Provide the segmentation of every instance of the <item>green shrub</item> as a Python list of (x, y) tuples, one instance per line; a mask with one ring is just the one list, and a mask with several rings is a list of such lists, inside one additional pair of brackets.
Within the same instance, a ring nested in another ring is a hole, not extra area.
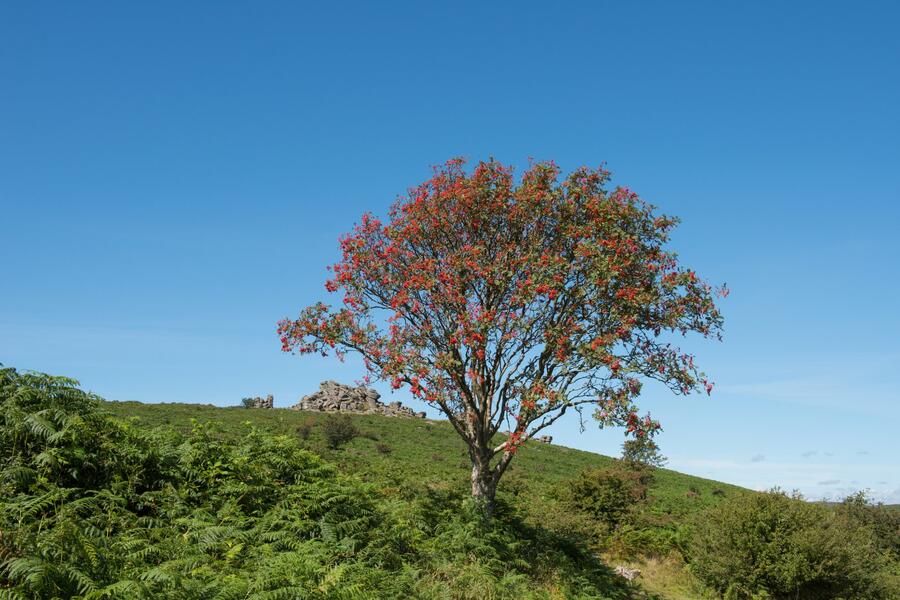
[(400, 568), (407, 552), (401, 526), (376, 507), (373, 497), (359, 485), (343, 479), (334, 468), (298, 446), (294, 438), (250, 430), (238, 440), (226, 441), (212, 425), (197, 425), (184, 437), (171, 430), (143, 432), (104, 413), (96, 397), (80, 391), (73, 380), (0, 368), (0, 596), (7, 598), (158, 598), (185, 599), (254, 597), (326, 599), (352, 596), (407, 597), (415, 595), (410, 576)]
[(847, 497), (837, 506), (837, 510), (855, 523), (872, 528), (879, 548), (889, 553), (895, 561), (900, 561), (900, 508), (871, 502), (865, 492), (861, 491)]
[[(643, 596), (598, 560), (596, 546), (621, 555), (661, 555), (687, 547), (690, 530), (682, 524), (688, 513), (719, 502), (713, 486), (719, 485), (734, 497), (748, 492), (654, 468), (630, 473), (621, 462), (560, 447), (527, 446), (500, 486), (497, 515), (489, 525), (465, 510), (470, 467), (450, 425), (402, 419), (357, 415), (353, 421), (394, 447), (386, 456), (377, 442), (358, 444), (370, 451), (329, 453), (337, 468), (304, 449), (300, 427), (307, 423), (319, 449), (315, 415), (283, 411), (244, 411), (192, 405), (140, 405), (136, 403), (103, 403), (78, 389), (70, 379), (0, 371), (0, 598), (171, 598), (175, 600), (238, 597), (369, 598), (452, 599), (632, 599)], [(847, 506), (854, 521), (885, 532), (881, 539), (890, 540), (890, 522), (879, 516), (878, 506)], [(633, 489), (631, 508), (617, 512), (614, 531), (600, 518), (622, 488)], [(588, 466), (618, 464), (614, 476), (589, 471), (572, 483), (568, 478)], [(703, 493), (695, 501), (684, 498), (690, 483)], [(648, 473), (655, 477), (650, 500), (644, 500)], [(248, 420), (269, 432), (253, 431)]]
[(646, 498), (646, 489), (643, 472), (614, 467), (589, 470), (582, 473), (570, 486), (570, 500), (576, 509), (592, 517), (604, 525), (607, 532), (611, 532), (624, 522), (638, 504)]
[(893, 598), (887, 559), (879, 550), (871, 528), (860, 526), (833, 508), (820, 504), (807, 503), (798, 496), (790, 496), (776, 490), (772, 492), (733, 498), (710, 510), (698, 520), (690, 549), (690, 569), (704, 582), (729, 599), (739, 600), (759, 598), (821, 600), (873, 600)]
[(677, 558), (683, 551), (689, 528), (683, 525), (671, 524), (648, 523), (639, 517), (635, 522), (622, 524), (609, 539), (607, 546), (610, 554), (620, 557), (634, 559), (650, 557), (663, 558), (673, 556)]
[(358, 429), (349, 415), (340, 414), (327, 416), (323, 422), (322, 427), (326, 443), (330, 449), (337, 449), (352, 440), (360, 434)]
[(316, 424), (316, 420), (314, 416), (309, 416), (304, 419), (304, 421), (297, 426), (296, 430), (301, 439), (306, 440), (309, 438)]
[(661, 467), (665, 465), (667, 459), (660, 451), (658, 444), (651, 438), (647, 436), (641, 436), (631, 439), (627, 439), (622, 446), (622, 460), (633, 467), (640, 466)]

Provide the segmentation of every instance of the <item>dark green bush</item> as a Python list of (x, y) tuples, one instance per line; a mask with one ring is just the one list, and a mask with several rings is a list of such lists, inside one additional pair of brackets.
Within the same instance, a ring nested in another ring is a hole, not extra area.
[(352, 419), (349, 415), (340, 414), (336, 415), (330, 415), (325, 418), (322, 424), (323, 433), (327, 446), (333, 450), (339, 448), (359, 435), (359, 431)]
[(626, 520), (636, 506), (646, 498), (646, 485), (641, 471), (613, 467), (585, 471), (570, 485), (570, 500), (576, 509), (592, 517), (605, 526), (606, 531), (610, 533)]
[(861, 491), (847, 497), (837, 506), (837, 510), (855, 523), (872, 528), (879, 548), (888, 552), (895, 561), (900, 561), (900, 507), (894, 506), (886, 506), (880, 503), (874, 503), (870, 501), (865, 492)]
[(579, 536), (588, 540), (594, 548), (623, 559), (636, 559), (650, 557), (667, 557), (673, 554), (676, 559), (683, 554), (689, 528), (675, 521), (672, 515), (665, 511), (653, 510), (648, 503), (648, 490), (655, 479), (657, 469), (640, 463), (629, 463), (623, 461), (612, 467), (590, 470), (581, 473), (559, 497), (569, 510), (566, 516), (556, 515), (552, 517), (555, 526), (563, 525), (562, 535)]
[(316, 424), (316, 419), (312, 416), (307, 416), (301, 424), (297, 426), (296, 430), (301, 439), (306, 440), (309, 438)]
[(673, 523), (650, 523), (645, 515), (638, 515), (633, 521), (620, 525), (608, 541), (607, 546), (609, 552), (615, 556), (634, 559), (649, 557), (663, 558), (672, 556), (676, 558), (682, 553), (689, 538), (688, 528), (684, 525)]
[(728, 599), (749, 600), (758, 598), (820, 600), (875, 600), (896, 598), (897, 589), (892, 587), (887, 558), (878, 548), (872, 528), (862, 526), (827, 505), (809, 503), (776, 490), (768, 493), (736, 497), (710, 510), (698, 520), (690, 549), (690, 569), (703, 581)]
[(667, 458), (662, 454), (658, 445), (653, 439), (647, 436), (641, 436), (631, 439), (627, 439), (622, 446), (622, 460), (634, 467), (640, 466), (661, 467), (667, 462)]

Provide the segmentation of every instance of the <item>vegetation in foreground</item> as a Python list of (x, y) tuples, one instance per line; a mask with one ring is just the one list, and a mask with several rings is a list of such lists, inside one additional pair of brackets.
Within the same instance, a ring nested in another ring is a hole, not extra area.
[[(889, 598), (897, 577), (897, 514), (879, 510), (858, 497), (836, 508), (803, 503), (782, 495), (762, 495), (661, 469), (623, 468), (619, 461), (575, 450), (529, 443), (520, 454), (521, 471), (512, 470), (501, 489), (495, 518), (486, 523), (468, 499), (466, 449), (447, 424), (361, 415), (346, 420), (289, 411), (228, 409), (186, 405), (105, 404), (67, 379), (0, 369), (0, 598), (714, 598), (718, 592), (730, 598)], [(714, 574), (728, 556), (769, 556), (770, 562), (746, 562), (749, 573), (720, 586)], [(599, 556), (615, 556), (617, 564), (631, 558), (645, 570), (640, 583), (626, 583)], [(838, 541), (845, 532), (853, 543)], [(735, 543), (714, 546), (722, 538)]]

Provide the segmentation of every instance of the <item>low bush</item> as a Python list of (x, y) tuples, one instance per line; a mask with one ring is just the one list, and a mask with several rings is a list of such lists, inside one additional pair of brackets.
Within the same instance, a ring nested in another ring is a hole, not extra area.
[(626, 523), (620, 526), (609, 538), (606, 545), (607, 552), (611, 555), (627, 559), (666, 558), (678, 559), (680, 551), (684, 548), (686, 537), (686, 526), (671, 523), (667, 525), (648, 523), (642, 519), (638, 519), (633, 523)]
[(643, 472), (617, 467), (587, 470), (570, 484), (570, 502), (578, 510), (589, 515), (605, 526), (606, 532), (611, 533), (630, 516), (636, 505), (644, 501), (646, 497), (646, 485)]
[(359, 431), (352, 419), (349, 415), (338, 414), (326, 416), (322, 424), (323, 433), (327, 446), (333, 450), (337, 449), (349, 442), (359, 435)]
[(314, 416), (309, 416), (304, 419), (304, 421), (297, 426), (296, 430), (301, 439), (308, 440), (312, 432), (316, 425), (316, 420)]
[(641, 436), (624, 441), (622, 448), (622, 460), (629, 464), (633, 468), (642, 466), (657, 467), (663, 467), (668, 460), (661, 452), (659, 447), (653, 439), (647, 436)]
[(889, 570), (888, 558), (879, 548), (872, 528), (861, 525), (832, 507), (805, 502), (798, 496), (790, 496), (777, 490), (767, 493), (736, 497), (710, 510), (697, 521), (689, 556), (691, 570), (704, 582), (729, 600), (753, 600), (761, 598), (819, 600), (879, 600), (900, 597)]
[(836, 507), (839, 512), (859, 525), (872, 528), (879, 548), (889, 553), (893, 560), (900, 561), (900, 509), (896, 506), (885, 506), (884, 504), (871, 502), (865, 492), (861, 491), (847, 497)]

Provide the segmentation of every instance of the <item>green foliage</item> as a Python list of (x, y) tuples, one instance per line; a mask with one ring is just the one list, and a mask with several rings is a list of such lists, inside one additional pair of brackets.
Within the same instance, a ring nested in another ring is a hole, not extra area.
[(663, 467), (668, 460), (662, 454), (657, 443), (650, 436), (639, 436), (639, 437), (627, 439), (622, 446), (622, 460), (635, 468), (642, 466), (659, 467)]
[(684, 524), (674, 520), (670, 515), (656, 511), (648, 496), (654, 481), (654, 469), (638, 464), (630, 467), (627, 463), (620, 463), (613, 467), (587, 470), (571, 483), (566, 495), (570, 507), (578, 514), (589, 519), (593, 527), (581, 529), (583, 533), (590, 536), (596, 546), (612, 555), (623, 558), (662, 557), (681, 553), (689, 533)]
[(253, 408), (255, 406), (256, 398), (250, 397), (245, 397), (241, 399), (241, 406), (246, 409)]
[(597, 469), (583, 472), (571, 485), (571, 502), (579, 510), (586, 513), (605, 526), (608, 532), (612, 532), (625, 521), (636, 505), (646, 499), (646, 487), (639, 472), (614, 467), (614, 468)]
[(409, 579), (380, 565), (392, 542), (389, 533), (379, 530), (384, 520), (368, 491), (338, 475), (335, 469), (301, 448), (292, 439), (251, 429), (238, 441), (225, 441), (211, 425), (197, 423), (185, 438), (170, 431), (141, 431), (102, 412), (97, 398), (76, 389), (74, 380), (0, 370), (0, 414), (3, 467), (0, 477), (0, 588), (31, 598), (183, 598), (278, 597), (333, 598), (398, 596), (408, 593)]
[[(528, 441), (518, 452), (499, 488), (498, 497), (509, 505), (514, 505), (522, 521), (553, 536), (555, 543), (578, 547), (589, 545), (593, 551), (606, 550), (626, 557), (680, 555), (688, 534), (684, 521), (697, 512), (718, 504), (725, 498), (750, 493), (738, 487), (686, 475), (662, 468), (643, 470), (652, 475), (652, 480), (646, 480), (647, 498), (628, 515), (630, 522), (621, 524), (614, 534), (588, 514), (574, 508), (569, 500), (572, 481), (581, 471), (625, 466), (621, 462), (611, 458), (562, 446)], [(329, 458), (345, 473), (350, 473), (371, 483), (391, 502), (396, 501), (408, 511), (424, 497), (437, 491), (458, 493), (459, 500), (465, 496), (470, 485), (471, 468), (465, 446), (447, 422), (396, 418), (374, 415), (349, 415), (360, 430), (377, 434), (378, 443), (359, 436), (347, 444), (342, 452), (330, 453)], [(221, 424), (221, 437), (238, 440), (245, 433), (248, 419), (259, 429), (297, 437), (297, 427), (308, 421), (314, 424), (325, 420), (322, 413), (287, 410), (250, 411), (186, 404), (165, 404), (151, 405), (132, 402), (106, 404), (110, 410), (144, 428), (170, 424), (186, 434), (190, 432), (192, 419), (202, 422), (214, 421)], [(321, 427), (315, 426), (304, 444), (306, 448), (327, 449)], [(377, 443), (389, 444), (392, 452), (384, 454), (378, 450)], [(691, 486), (701, 491), (696, 499), (685, 495)], [(720, 489), (725, 497), (713, 495), (713, 489)], [(550, 568), (547, 577), (556, 576)]]
[(805, 502), (798, 496), (790, 496), (776, 490), (769, 493), (737, 497), (705, 514), (697, 522), (690, 553), (691, 570), (703, 581), (729, 599), (748, 600), (760, 598), (821, 600), (842, 599), (873, 600), (895, 598), (900, 591), (890, 579), (888, 556), (879, 550), (876, 537), (871, 527), (861, 527), (844, 513), (824, 505)]
[[(465, 446), (447, 421), (432, 421), (359, 414), (349, 416), (359, 429), (376, 433), (379, 440), (390, 445), (393, 450), (388, 456), (373, 450), (374, 443), (359, 436), (346, 445), (346, 451), (328, 455), (344, 472), (355, 474), (369, 481), (394, 489), (411, 485), (417, 490), (434, 486), (470, 486), (471, 466)], [(222, 437), (236, 439), (245, 434), (247, 421), (265, 431), (297, 437), (297, 428), (308, 421), (313, 425), (305, 447), (325, 450), (326, 446), (320, 425), (325, 416), (321, 413), (278, 409), (255, 411), (190, 404), (143, 404), (135, 402), (112, 402), (104, 406), (114, 414), (130, 420), (143, 429), (169, 425), (185, 435), (191, 431), (191, 420), (220, 423)], [(620, 462), (609, 457), (562, 446), (529, 441), (520, 450), (499, 487), (500, 495), (512, 491), (511, 477), (518, 477), (523, 488), (519, 496), (526, 509), (541, 514), (541, 518), (558, 513), (555, 497), (559, 489), (567, 487), (574, 476), (584, 470), (616, 466)], [(648, 489), (648, 508), (654, 512), (680, 520), (698, 511), (719, 504), (723, 498), (711, 495), (713, 489), (722, 489), (726, 497), (748, 492), (742, 488), (661, 468), (652, 470), (653, 480)], [(691, 485), (702, 492), (698, 499), (688, 500), (685, 493)], [(433, 455), (443, 457), (440, 461), (431, 460)]]
[(861, 491), (844, 499), (837, 507), (838, 512), (844, 515), (853, 522), (861, 526), (870, 527), (874, 531), (879, 548), (889, 553), (894, 561), (900, 561), (900, 511), (896, 506), (890, 507), (880, 503), (872, 503), (865, 492)]
[[(634, 503), (611, 533), (603, 522), (572, 505), (573, 473), (627, 467), (617, 460), (559, 446), (526, 442), (500, 487), (498, 513), (488, 528), (463, 511), (470, 470), (464, 446), (448, 423), (353, 414), (350, 419), (373, 440), (361, 435), (348, 442), (342, 452), (329, 454), (339, 470), (370, 482), (370, 489), (352, 483), (353, 497), (362, 496), (380, 520), (365, 530), (369, 543), (363, 547), (369, 560), (360, 567), (360, 554), (327, 554), (331, 565), (364, 570), (371, 578), (362, 588), (378, 597), (443, 598), (561, 598), (644, 597), (609, 575), (608, 569), (590, 553), (601, 549), (618, 557), (671, 556), (676, 566), (681, 555), (691, 556), (693, 531), (705, 523), (695, 516), (717, 506), (756, 494), (722, 483), (688, 476), (662, 468), (639, 469), (638, 482), (646, 488), (646, 500)], [(163, 424), (175, 447), (199, 434), (198, 427), (214, 421), (220, 425), (206, 430), (213, 443), (240, 447), (248, 435), (248, 421), (271, 437), (286, 436), (311, 448), (325, 448), (321, 414), (282, 410), (258, 411), (191, 405), (145, 405), (134, 403), (109, 403), (106, 408), (126, 419), (133, 432), (148, 432)], [(853, 526), (884, 531), (875, 543), (884, 549), (896, 536), (886, 515), (883, 527), (863, 521), (876, 514), (894, 515), (889, 507), (876, 507), (863, 502), (861, 506), (820, 506), (827, 512), (854, 511)], [(870, 565), (876, 579), (890, 578), (877, 560)], [(307, 422), (311, 424), (308, 440), (298, 439), (297, 428)], [(692, 589), (674, 598), (698, 598), (703, 594)], [(390, 444), (391, 453), (378, 452), (377, 444)], [(646, 579), (654, 575), (640, 564)], [(740, 598), (739, 586), (729, 593)]]
[[(328, 454), (340, 471), (370, 483), (377, 491), (367, 497), (383, 520), (371, 532), (368, 550), (393, 583), (371, 584), (367, 589), (386, 597), (437, 598), (482, 597), (466, 585), (484, 586), (484, 597), (561, 598), (645, 597), (635, 590), (625, 590), (584, 547), (617, 555), (615, 565), (632, 556), (644, 572), (642, 585), (668, 599), (707, 597), (695, 588), (695, 579), (679, 571), (670, 585), (638, 557), (672, 555), (664, 562), (677, 570), (682, 554), (689, 557), (693, 530), (700, 514), (723, 503), (755, 495), (749, 490), (660, 468), (646, 469), (646, 500), (635, 505), (612, 534), (588, 513), (573, 508), (569, 493), (574, 473), (624, 465), (615, 459), (560, 446), (528, 442), (521, 448), (499, 488), (500, 505), (491, 531), (510, 542), (491, 546), (509, 564), (501, 571), (488, 567), (489, 552), (477, 549), (470, 557), (465, 546), (447, 544), (448, 537), (462, 537), (479, 526), (457, 514), (467, 493), (471, 468), (464, 445), (447, 422), (352, 414), (351, 419), (362, 430), (373, 433), (378, 442), (359, 436), (347, 443), (342, 452)], [(239, 444), (248, 433), (248, 423), (273, 436), (287, 436), (309, 448), (325, 450), (320, 413), (286, 410), (249, 411), (190, 404), (145, 404), (127, 402), (102, 405), (126, 421), (133, 431), (149, 431), (161, 426), (179, 441), (191, 437), (199, 424), (218, 423), (209, 433), (226, 445)], [(893, 508), (866, 505), (856, 523), (871, 512), (884, 515), (878, 545), (899, 539), (889, 523)], [(544, 551), (525, 559), (532, 563), (527, 569), (514, 560), (517, 552), (526, 547)], [(311, 430), (307, 440), (298, 439), (298, 427), (308, 422)], [(393, 449), (388, 455), (377, 451), (377, 443), (387, 443)], [(401, 585), (413, 587), (412, 593), (396, 592)], [(486, 538), (478, 538), (469, 542), (481, 546)], [(341, 556), (334, 564), (355, 560)], [(840, 505), (825, 510), (844, 510)]]
[[(230, 432), (207, 421), (192, 418), (182, 432), (167, 426), (154, 429), (112, 417), (98, 398), (80, 391), (73, 380), (0, 369), (0, 598), (170, 598), (174, 599), (279, 598), (343, 599), (348, 598), (527, 598), (632, 598), (634, 593), (588, 550), (526, 520), (528, 515), (501, 501), (496, 519), (486, 524), (466, 497), (464, 486), (424, 490), (404, 484), (408, 492), (386, 495), (342, 473), (300, 446), (296, 435), (268, 431), (245, 424)], [(373, 444), (361, 437), (352, 443)]]
[(310, 416), (303, 420), (303, 422), (298, 425), (296, 429), (297, 433), (302, 440), (308, 440), (316, 424), (316, 419)]
[(343, 414), (336, 414), (327, 416), (322, 424), (323, 434), (328, 447), (333, 450), (339, 448), (352, 440), (360, 434), (359, 430), (349, 415)]

